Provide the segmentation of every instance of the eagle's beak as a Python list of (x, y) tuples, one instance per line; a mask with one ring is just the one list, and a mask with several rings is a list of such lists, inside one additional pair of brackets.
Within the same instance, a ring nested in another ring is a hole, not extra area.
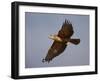
[(49, 38), (53, 40), (54, 40), (54, 36), (52, 35), (50, 35)]

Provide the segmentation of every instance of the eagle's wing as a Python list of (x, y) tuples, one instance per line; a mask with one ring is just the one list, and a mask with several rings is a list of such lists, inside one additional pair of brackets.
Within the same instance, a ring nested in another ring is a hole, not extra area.
[(70, 38), (73, 34), (74, 33), (72, 23), (71, 25), (70, 21), (66, 21), (65, 19), (65, 23), (61, 26), (63, 27), (59, 30), (58, 35), (59, 37), (63, 39), (68, 38)]
[(46, 56), (44, 60), (43, 58), (43, 62), (47, 61), (45, 62), (50, 62), (53, 58), (61, 54), (65, 49), (67, 45), (66, 45), (63, 43), (58, 42), (54, 41), (51, 47), (48, 51), (47, 56)]
[[(49, 62), (50, 61), (55, 57), (59, 55), (65, 50), (66, 46), (66, 42), (61, 43), (56, 41), (54, 41), (51, 47), (48, 51), (47, 55), (43, 60), (43, 62)], [(61, 31), (60, 29), (58, 33), (58, 37), (59, 37), (63, 40), (67, 39), (71, 39), (70, 38), (73, 34), (74, 33), (73, 30), (72, 24), (68, 21), (65, 20), (65, 21), (62, 26)]]

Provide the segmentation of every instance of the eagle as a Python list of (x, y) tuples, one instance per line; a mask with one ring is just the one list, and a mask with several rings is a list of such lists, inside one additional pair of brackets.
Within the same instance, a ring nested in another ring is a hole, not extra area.
[(65, 20), (62, 26), (57, 35), (56, 34), (52, 35), (51, 35), (48, 37), (54, 41), (49, 50), (48, 51), (47, 55), (46, 56), (42, 61), (43, 62), (48, 62), (48, 63), (57, 56), (58, 56), (63, 53), (67, 46), (68, 46), (68, 42), (73, 43), (71, 44), (78, 45), (80, 43), (80, 39), (76, 38), (71, 38), (71, 37), (74, 33), (73, 27), (71, 22), (70, 21), (65, 19)]

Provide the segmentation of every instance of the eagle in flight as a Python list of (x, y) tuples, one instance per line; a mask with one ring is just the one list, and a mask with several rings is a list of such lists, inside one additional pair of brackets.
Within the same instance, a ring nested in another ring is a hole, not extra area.
[(76, 45), (80, 43), (80, 39), (72, 38), (70, 37), (72, 36), (74, 32), (72, 24), (70, 21), (65, 19), (65, 21), (62, 26), (62, 27), (59, 31), (57, 35), (50, 35), (49, 38), (53, 40), (54, 40), (54, 41), (51, 47), (48, 51), (47, 55), (46, 56), (42, 61), (43, 62), (48, 62), (48, 63), (57, 56), (63, 53), (65, 49), (68, 45), (68, 41), (69, 42), (75, 45)]

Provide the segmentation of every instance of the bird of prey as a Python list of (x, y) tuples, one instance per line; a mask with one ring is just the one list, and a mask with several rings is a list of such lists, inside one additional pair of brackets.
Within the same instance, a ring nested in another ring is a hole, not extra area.
[(59, 31), (57, 35), (50, 35), (49, 38), (53, 40), (54, 40), (54, 41), (51, 47), (48, 51), (47, 55), (46, 56), (42, 61), (43, 62), (48, 62), (48, 63), (57, 56), (61, 54), (62, 54), (62, 51), (63, 53), (65, 49), (68, 45), (68, 41), (69, 42), (75, 45), (76, 45), (80, 43), (80, 39), (75, 39), (70, 37), (72, 36), (74, 32), (72, 24), (70, 21), (65, 19), (65, 21), (62, 26), (62, 27)]

